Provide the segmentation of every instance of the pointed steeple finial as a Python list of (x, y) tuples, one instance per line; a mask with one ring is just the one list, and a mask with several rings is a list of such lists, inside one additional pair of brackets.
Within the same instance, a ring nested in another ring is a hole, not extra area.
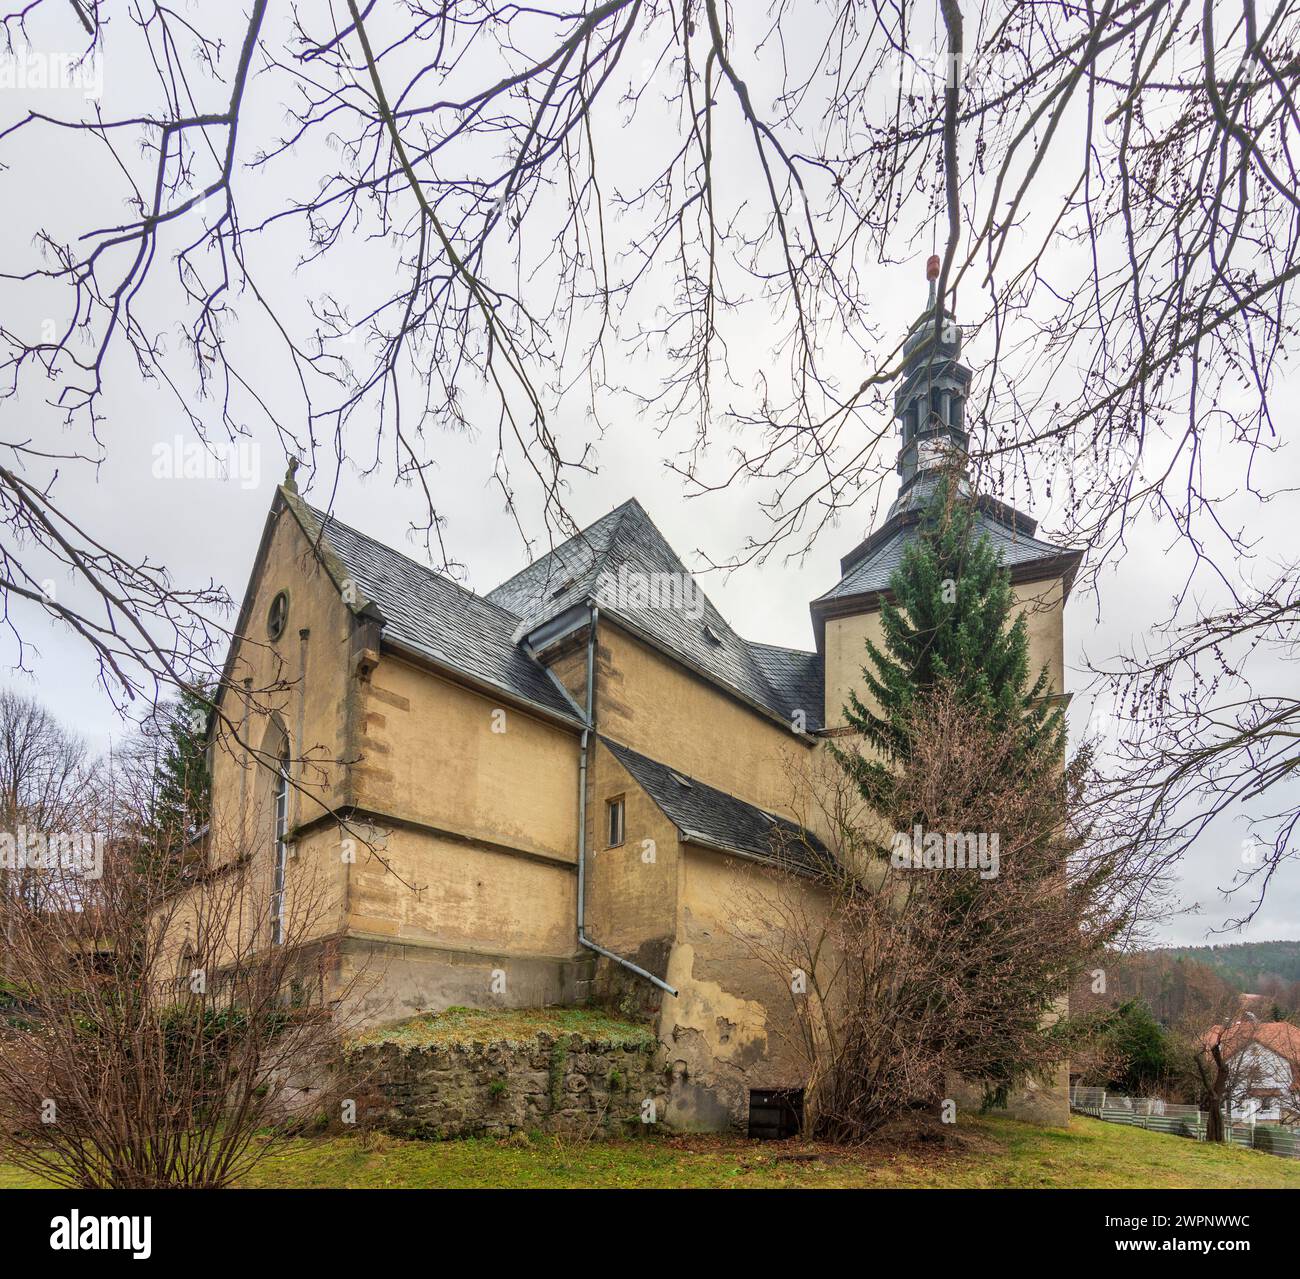
[(300, 465), (300, 460), (294, 456), (290, 456), (285, 477), (283, 483), (283, 487), (290, 492), (297, 494), (298, 490), (296, 485), (295, 474)]
[(937, 283), (942, 268), (939, 255), (928, 258), (929, 303), (925, 312), (913, 322), (903, 346), (903, 368), (894, 397), (894, 411), (900, 425), (901, 444), (897, 467), (900, 477), (900, 493), (893, 510), (912, 499), (907, 496), (917, 480), (934, 476), (965, 455), (969, 441), (965, 423), (965, 403), (971, 379), (970, 370), (960, 362), (962, 334), (950, 312), (942, 310), (942, 324), (936, 333)]

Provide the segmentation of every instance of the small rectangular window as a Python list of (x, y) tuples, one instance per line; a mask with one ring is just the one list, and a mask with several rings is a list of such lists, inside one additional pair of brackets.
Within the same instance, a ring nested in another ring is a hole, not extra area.
[(618, 796), (607, 801), (607, 845), (612, 847), (621, 845), (624, 841), (624, 796)]

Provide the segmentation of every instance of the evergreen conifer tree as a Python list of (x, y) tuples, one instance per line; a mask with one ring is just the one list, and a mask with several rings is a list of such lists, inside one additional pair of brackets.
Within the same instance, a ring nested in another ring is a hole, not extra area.
[(144, 728), (139, 748), (147, 777), (140, 807), (138, 838), (150, 855), (172, 861), (179, 867), (191, 840), (208, 824), (210, 812), (210, 781), (206, 753), (206, 719), (211, 705), (202, 691), (185, 690), (177, 700), (159, 704)]
[(1063, 710), (1049, 701), (1050, 681), (1046, 665), (1031, 682), (1026, 615), (1013, 615), (1015, 600), (1009, 573), (988, 536), (977, 529), (974, 504), (945, 479), (939, 486), (890, 580), (891, 597), (881, 608), (883, 648), (868, 639), (864, 683), (880, 709), (877, 714), (851, 689), (845, 712), (847, 722), (875, 749), (874, 758), (842, 750), (832, 743), (831, 750), (869, 802), (881, 807), (889, 796), (892, 768), (910, 756), (909, 733), (915, 731), (914, 709), (940, 681), (948, 685), (963, 703), (997, 731), (1012, 730), (1021, 736), (1026, 757), (1059, 758), (1064, 748), (1065, 731)]

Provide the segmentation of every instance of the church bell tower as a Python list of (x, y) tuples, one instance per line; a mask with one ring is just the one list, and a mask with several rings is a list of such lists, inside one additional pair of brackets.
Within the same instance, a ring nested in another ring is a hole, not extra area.
[(901, 445), (897, 465), (901, 485), (891, 515), (927, 499), (934, 480), (943, 469), (962, 468), (969, 444), (965, 418), (965, 407), (971, 381), (971, 371), (959, 361), (963, 335), (952, 314), (945, 309), (936, 329), (936, 286), (941, 260), (932, 255), (927, 264), (930, 297), (924, 313), (911, 325), (903, 348), (904, 358), (901, 377), (894, 397), (894, 414), (900, 424)]
[(977, 491), (966, 470), (971, 438), (965, 410), (973, 373), (960, 359), (964, 337), (953, 315), (941, 307), (936, 293), (941, 260), (936, 255), (927, 262), (928, 305), (908, 330), (892, 409), (902, 436), (896, 464), (900, 489), (882, 524), (840, 560), (841, 580), (809, 605), (818, 651), (824, 662), (824, 723), (831, 728), (841, 724), (850, 692), (865, 697), (862, 679), (865, 640), (881, 643), (880, 608), (891, 592), (891, 579), (909, 543), (915, 539), (941, 479), (955, 475), (958, 489), (973, 505), (975, 532), (989, 539), (1008, 570), (1020, 605), (1031, 612), (1030, 637), (1032, 664), (1048, 664), (1056, 690), (1064, 689), (1063, 609), (1083, 553), (1037, 538), (1035, 520), (994, 495)]

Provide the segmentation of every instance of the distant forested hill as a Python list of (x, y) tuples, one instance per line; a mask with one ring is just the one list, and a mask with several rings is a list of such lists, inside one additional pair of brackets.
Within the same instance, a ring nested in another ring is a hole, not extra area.
[(1208, 966), (1240, 990), (1250, 992), (1257, 991), (1271, 979), (1287, 983), (1300, 981), (1300, 940), (1256, 942), (1214, 946), (1171, 948), (1146, 953), (1187, 958)]
[(1114, 1008), (1130, 1000), (1141, 1000), (1163, 1026), (1204, 1023), (1235, 1015), (1241, 993), (1259, 994), (1266, 1003), (1255, 1010), (1264, 1019), (1291, 1019), (1300, 1023), (1300, 940), (1212, 946), (1154, 949), (1114, 957), (1105, 965), (1106, 981), (1104, 993), (1093, 992), (1090, 974), (1085, 974), (1070, 995), (1071, 1011), (1082, 1012), (1098, 1005)]

